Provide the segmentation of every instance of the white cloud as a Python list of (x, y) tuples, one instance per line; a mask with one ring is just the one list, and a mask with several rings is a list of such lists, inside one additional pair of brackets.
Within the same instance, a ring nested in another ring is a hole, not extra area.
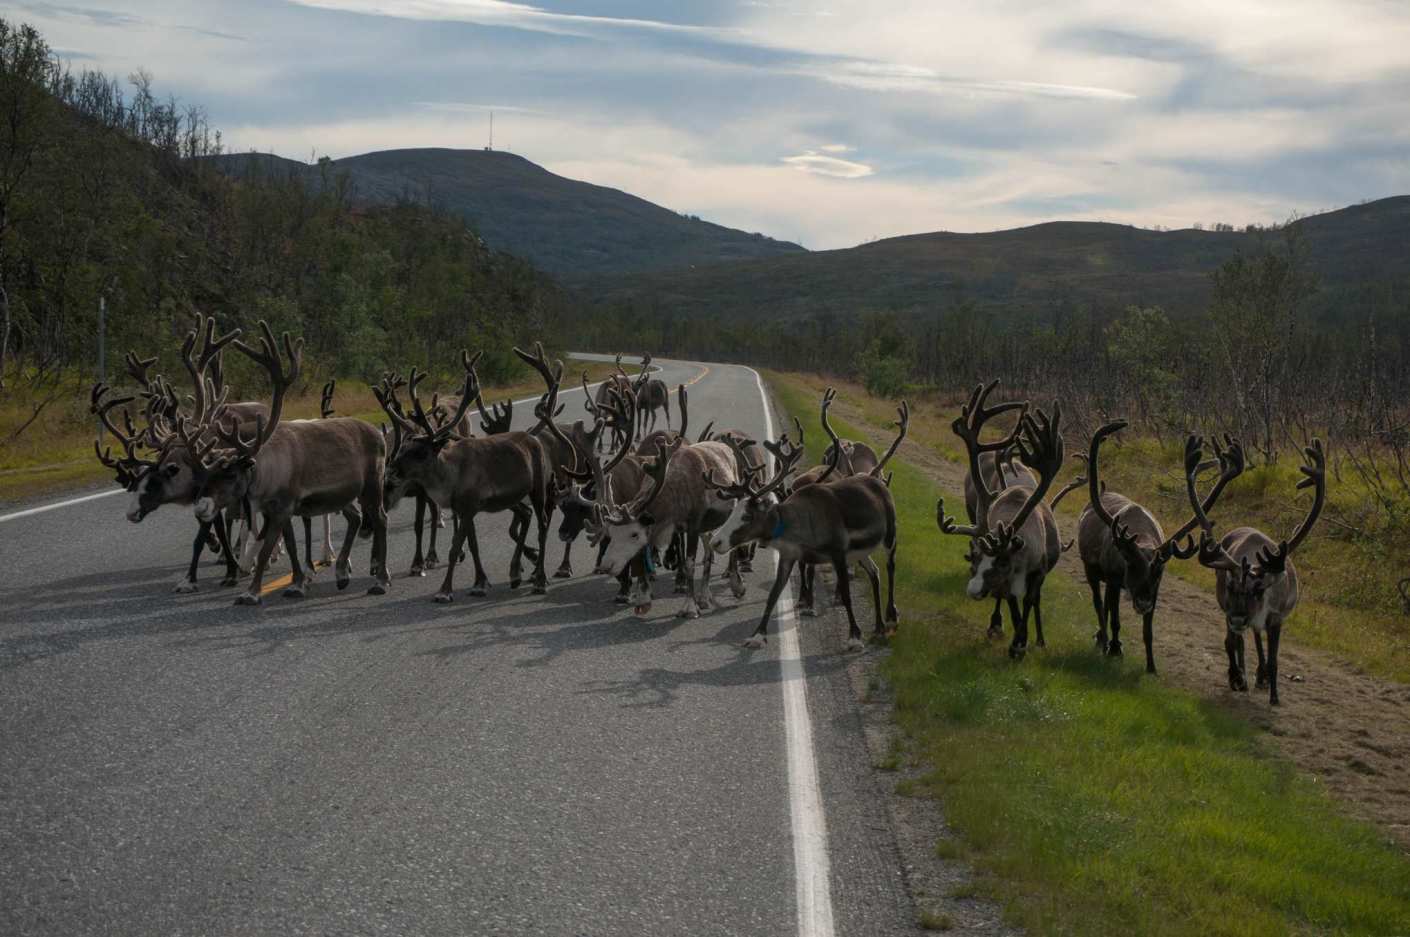
[(782, 162), (802, 171), (835, 178), (854, 179), (871, 176), (875, 170), (865, 164), (809, 151), (803, 154), (783, 158)]

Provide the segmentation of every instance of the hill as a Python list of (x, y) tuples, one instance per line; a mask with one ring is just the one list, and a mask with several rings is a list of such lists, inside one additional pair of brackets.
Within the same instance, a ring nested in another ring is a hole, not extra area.
[[(847, 316), (865, 310), (922, 311), (964, 300), (1014, 314), (1049, 307), (1059, 302), (1118, 309), (1133, 304), (1162, 306), (1175, 314), (1199, 310), (1210, 295), (1210, 272), (1242, 247), (1250, 246), (1267, 232), (1181, 230), (1161, 232), (1108, 223), (1054, 222), (1016, 229), (979, 234), (931, 233), (892, 238), (848, 249), (802, 253), (660, 274), (594, 278), (581, 284), (581, 294), (599, 306), (648, 305), (684, 316), (744, 319), (767, 309), (770, 318), (795, 318), (828, 309)], [(1328, 298), (1376, 281), (1410, 279), (1410, 196), (1396, 196), (1294, 221)]]
[[(467, 220), (493, 248), (529, 259), (540, 268), (568, 279), (584, 275), (653, 271), (805, 253), (798, 245), (740, 231), (683, 215), (624, 192), (558, 176), (520, 156), (497, 151), (426, 148), (381, 151), (329, 162), (333, 174), (346, 173), (352, 184), (354, 199), (383, 204), (406, 198), (426, 200)], [(272, 169), (318, 181), (322, 167), (262, 154), (230, 154), (215, 158), (219, 166), (232, 175)]]

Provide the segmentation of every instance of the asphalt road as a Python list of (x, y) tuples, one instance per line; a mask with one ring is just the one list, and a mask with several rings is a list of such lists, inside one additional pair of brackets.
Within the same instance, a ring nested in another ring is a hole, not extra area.
[[(215, 566), (203, 566), (201, 592), (183, 597), (169, 593), (186, 562), (195, 523), (189, 509), (165, 507), (134, 527), (119, 494), (0, 522), (0, 935), (340, 934), (746, 935), (914, 933), (914, 916), (846, 680), (845, 626), (830, 618), (805, 621), (801, 634), (802, 680), (786, 681), (777, 633), (762, 652), (740, 648), (760, 616), (773, 555), (761, 550), (748, 596), (737, 603), (717, 579), (719, 610), (691, 622), (673, 617), (680, 603), (662, 579), (652, 613), (643, 620), (610, 603), (616, 583), (592, 575), (585, 545), (576, 550), (577, 579), (552, 581), (547, 597), (507, 588), (507, 513), (477, 522), (493, 589), (485, 600), (465, 596), (472, 575), (459, 572), (454, 605), (432, 604), (438, 574), (410, 580), (411, 503), (393, 513), (391, 595), (366, 597), (369, 541), (357, 542), (353, 587), (339, 593), (325, 570), (302, 601), (269, 594), (261, 608), (235, 608)], [(754, 374), (746, 368), (662, 361), (664, 380), (690, 386), (691, 422), (764, 433), (765, 416)], [(785, 700), (802, 689), (811, 733), (791, 740)], [(799, 761), (816, 772), (814, 816)], [(580, 392), (565, 395), (569, 414), (581, 413)], [(800, 869), (818, 889), (799, 889)], [(560, 556), (551, 538), (550, 572)]]

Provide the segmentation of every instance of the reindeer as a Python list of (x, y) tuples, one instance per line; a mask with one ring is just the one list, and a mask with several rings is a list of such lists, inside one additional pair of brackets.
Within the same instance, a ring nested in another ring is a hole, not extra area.
[[(796, 564), (830, 562), (835, 572), (841, 603), (846, 610), (849, 624), (848, 649), (859, 650), (864, 646), (851, 601), (849, 569), (854, 562), (862, 567), (871, 583), (876, 616), (875, 631), (879, 637), (900, 620), (894, 601), (894, 583), (897, 530), (894, 499), (881, 474), (907, 434), (909, 422), (909, 406), (903, 401), (898, 409), (898, 435), (886, 453), (868, 473), (797, 487), (779, 503), (769, 503), (769, 496), (780, 488), (804, 450), (789, 444), (786, 435), (776, 444), (768, 444), (777, 461), (774, 477), (762, 486), (752, 481), (761, 466), (739, 483), (724, 486), (712, 477), (707, 482), (735, 502), (730, 518), (712, 534), (710, 545), (714, 552), (734, 551), (752, 542), (778, 553), (778, 567), (760, 624), (744, 646), (756, 649), (766, 643), (768, 622)], [(887, 551), (888, 602), (883, 615), (879, 572), (870, 555), (879, 547)], [(833, 471), (844, 456), (839, 445), (832, 452)], [(824, 407), (829, 406), (835, 394), (830, 387), (824, 396)]]
[[(945, 514), (943, 498), (936, 502), (937, 525), (943, 533), (970, 537), (968, 556), (972, 575), (966, 590), (972, 599), (1001, 598), (1006, 599), (1015, 633), (1008, 654), (1018, 660), (1027, 652), (1029, 614), (1033, 613), (1038, 647), (1045, 646), (1041, 618), (1041, 590), (1046, 576), (1055, 566), (1062, 552), (1055, 519), (1044, 498), (1063, 463), (1064, 445), (1060, 434), (1061, 408), (1056, 402), (1052, 419), (1039, 409), (1036, 418), (1025, 410), (1011, 435), (997, 442), (982, 443), (979, 438), (985, 422), (1001, 412), (1024, 408), (1022, 404), (1003, 404), (991, 408), (984, 405), (998, 381), (976, 387), (951, 428), (965, 443), (977, 497), (975, 524), (961, 527)], [(1015, 444), (1025, 464), (1038, 472), (1039, 480), (1034, 489), (1014, 485), (996, 494), (989, 489), (979, 463), (982, 453), (1003, 451)]]
[[(677, 391), (681, 419), (681, 425), (679, 431), (663, 430), (655, 430), (643, 436), (637, 445), (636, 452), (639, 456), (649, 456), (656, 452), (670, 447), (678, 440), (685, 441), (689, 424), (688, 397), (685, 385), (680, 384)], [(709, 441), (710, 427), (701, 433), (699, 441)]]
[(268, 419), (258, 418), (253, 438), (245, 439), (236, 420), (223, 423), (213, 417), (213, 430), (225, 448), (203, 458), (206, 475), (193, 506), (198, 519), (209, 521), (221, 511), (243, 502), (264, 516), (264, 536), (248, 591), (237, 597), (236, 605), (259, 605), (263, 576), (281, 531), (294, 577), (284, 596), (302, 597), (307, 579), (298, 558), (291, 517), (341, 512), (349, 524), (335, 566), (338, 589), (346, 588), (351, 578), (349, 555), (362, 524), (369, 526), (373, 540), (372, 572), (374, 580), (368, 594), (385, 594), (389, 584), (386, 561), (387, 526), (382, 494), (385, 445), (378, 428), (354, 418), (280, 422), (286, 391), (297, 379), (302, 367), (302, 340), (294, 342), (286, 332), (282, 337), (283, 355), (267, 322), (260, 320), (261, 350), (235, 340), (235, 347), (269, 374), (273, 389)]
[[(312, 517), (306, 515), (303, 519), (306, 547), (305, 556), (309, 572), (307, 577), (312, 581), (319, 565), (328, 566), (334, 562), (335, 557), (332, 541), (332, 522), (331, 515), (326, 514), (322, 516), (323, 525), (323, 558), (320, 564), (313, 561), (312, 524)], [(332, 405), (332, 400), (336, 385), (336, 379), (331, 379), (322, 386), (320, 404), (320, 419), (328, 419), (334, 416), (335, 411)]]
[[(1079, 550), (1100, 626), (1094, 637), (1099, 650), (1113, 657), (1122, 655), (1119, 612), (1121, 591), (1126, 591), (1136, 612), (1142, 615), (1147, 674), (1157, 673), (1153, 653), (1153, 618), (1165, 565), (1173, 558), (1184, 560), (1196, 555), (1196, 545), (1189, 535), (1200, 523), (1195, 515), (1167, 538), (1159, 522), (1149, 510), (1121, 494), (1103, 489), (1099, 480), (1098, 454), (1104, 440), (1127, 426), (1126, 421), (1115, 421), (1100, 428), (1093, 436), (1088, 457), (1088, 479), (1090, 502), (1079, 517)], [(1203, 511), (1210, 511), (1225, 487), (1244, 470), (1244, 454), (1238, 442), (1226, 436), (1227, 450), (1215, 442), (1216, 463), (1201, 463), (1200, 439), (1192, 435), (1186, 443), (1186, 458), (1203, 467), (1216, 464), (1221, 468), (1220, 478), (1203, 503)]]
[[(615, 363), (615, 373), (610, 375), (599, 385), (595, 397), (589, 397), (585, 392), (585, 407), (591, 414), (600, 408), (605, 409), (610, 403), (610, 394), (616, 393), (622, 396), (632, 396), (635, 400), (635, 389), (631, 380), (622, 367), (622, 353), (617, 353)], [(634, 427), (613, 428), (612, 448), (617, 449), (625, 442), (634, 441)], [(599, 451), (604, 444), (604, 440), (599, 437), (597, 443)], [(584, 373), (584, 388), (586, 392), (586, 377)]]
[[(725, 486), (736, 483), (736, 456), (727, 444), (709, 441), (688, 445), (683, 435), (678, 435), (664, 446), (658, 444), (655, 457), (644, 462), (648, 477), (646, 490), (621, 507), (611, 501), (611, 485), (597, 497), (597, 523), (610, 539), (600, 567), (610, 575), (618, 575), (640, 555), (647, 564), (664, 553), (678, 534), (686, 535), (688, 543), (680, 552), (681, 571), (691, 590), (678, 616), (693, 619), (714, 606), (708, 589), (714, 554), (706, 552), (702, 579), (695, 580), (694, 555), (700, 535), (714, 529), (730, 515), (732, 502), (704, 480), (711, 473)], [(634, 605), (640, 615), (649, 611), (651, 600), (649, 585), (643, 576)], [(734, 567), (731, 586), (737, 596), (742, 595), (743, 584)]]
[[(639, 491), (645, 475), (641, 460), (633, 453), (630, 445), (621, 446), (604, 469), (596, 452), (596, 442), (610, 426), (615, 437), (620, 429), (635, 425), (634, 398), (625, 398), (613, 393), (608, 406), (594, 408), (594, 427), (589, 432), (578, 420), (566, 434), (571, 439), (581, 459), (591, 470), (586, 474), (576, 471), (565, 472), (566, 478), (558, 483), (555, 495), (558, 508), (562, 515), (558, 536), (565, 545), (563, 562), (554, 577), (563, 578), (571, 577), (570, 552), (572, 544), (583, 530), (589, 528), (599, 548), (598, 568), (609, 539), (594, 524), (594, 504), (606, 489), (602, 479), (610, 478), (613, 496), (631, 498)], [(617, 598), (619, 604), (626, 604), (629, 580), (622, 575), (622, 587)]]
[[(101, 462), (115, 470), (119, 483), (132, 494), (126, 516), (131, 523), (139, 523), (164, 504), (191, 505), (204, 472), (196, 452), (203, 438), (200, 432), (193, 440), (184, 429), (188, 421), (174, 391), (162, 376), (149, 374), (156, 357), (142, 359), (130, 350), (126, 359), (130, 375), (145, 388), (147, 427), (139, 433), (134, 427), (130, 416), (124, 408), (125, 434), (114, 425), (108, 414), (115, 408), (136, 399), (131, 396), (104, 400), (109, 391), (105, 384), (94, 385), (90, 408), (124, 449), (125, 455), (116, 461), (95, 442), (95, 450)], [(227, 393), (219, 363), (224, 348), (241, 334), (238, 329), (217, 338), (214, 319), (198, 314), (196, 328), (187, 334), (181, 350), (182, 361), (192, 379), (193, 389), (189, 425), (202, 426), (218, 412), (248, 426), (268, 411), (262, 402), (224, 403)], [(239, 578), (238, 548), (232, 548), (225, 517), (201, 524), (193, 546), (189, 569), (172, 590), (180, 594), (197, 590), (197, 572), (201, 555), (215, 532), (215, 540), (226, 561), (227, 571), (222, 586), (233, 586)], [(156, 459), (143, 459), (135, 453), (140, 444), (156, 450)]]
[[(462, 350), (465, 385), (455, 417), (440, 426), (434, 425), (422, 407), (414, 381), (409, 388), (414, 411), (411, 421), (389, 407), (386, 413), (407, 434), (389, 471), (394, 499), (410, 484), (419, 485), (434, 502), (451, 507), (456, 521), (446, 576), (434, 600), (442, 604), (453, 601), (453, 579), (456, 562), (467, 540), (476, 576), (470, 595), (486, 596), (489, 582), (482, 564), (474, 524), (476, 514), (511, 511), (520, 524), (510, 568), (510, 587), (517, 588), (522, 582), (522, 560), (529, 516), (538, 520), (538, 546), (531, 582), (534, 595), (547, 592), (544, 558), (548, 528), (553, 510), (552, 496), (553, 467), (548, 448), (539, 437), (526, 432), (512, 432), (480, 438), (457, 438), (452, 430), (478, 395), (479, 384), (471, 357)], [(539, 371), (549, 389), (536, 411), (540, 422), (556, 433), (553, 421), (563, 363), (550, 370), (539, 343), (532, 355), (515, 347), (515, 354)]]
[(669, 402), (669, 391), (665, 382), (659, 379), (649, 377), (649, 369), (653, 357), (648, 353), (643, 356), (641, 374), (633, 386), (637, 408), (636, 436), (644, 436), (656, 428), (657, 410), (664, 409), (667, 431), (671, 429), (671, 418)]
[[(1226, 651), (1229, 663), (1228, 678), (1231, 691), (1247, 692), (1244, 662), (1244, 631), (1252, 628), (1258, 660), (1255, 687), (1268, 687), (1270, 705), (1279, 705), (1277, 685), (1277, 661), (1282, 625), (1295, 609), (1299, 598), (1297, 573), (1291, 557), (1310, 532), (1326, 501), (1325, 455), (1321, 441), (1317, 440), (1303, 450), (1308, 462), (1299, 468), (1304, 477), (1297, 483), (1296, 489), (1314, 488), (1314, 499), (1309, 511), (1288, 540), (1277, 542), (1261, 531), (1250, 527), (1236, 527), (1216, 542), (1212, 525), (1196, 492), (1195, 481), (1199, 459), (1186, 458), (1186, 492), (1202, 530), (1198, 554), (1200, 564), (1216, 571), (1216, 598), (1226, 617)], [(1265, 660), (1262, 636), (1266, 629), (1268, 637), (1268, 652)]]

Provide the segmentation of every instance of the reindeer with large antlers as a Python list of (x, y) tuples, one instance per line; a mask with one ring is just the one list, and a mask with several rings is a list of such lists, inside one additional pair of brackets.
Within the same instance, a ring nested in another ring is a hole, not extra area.
[[(840, 600), (848, 613), (850, 650), (864, 646), (851, 601), (849, 570), (854, 563), (861, 566), (871, 583), (876, 616), (875, 631), (881, 636), (900, 619), (893, 599), (897, 532), (895, 504), (882, 472), (905, 438), (909, 424), (909, 408), (903, 400), (898, 410), (898, 435), (886, 453), (869, 472), (826, 481), (827, 473), (815, 483), (796, 488), (779, 503), (770, 504), (768, 495), (779, 489), (802, 454), (802, 447), (789, 444), (786, 434), (778, 443), (767, 444), (776, 461), (774, 477), (762, 485), (754, 483), (754, 473), (735, 485), (721, 485), (713, 478), (710, 483), (736, 502), (730, 517), (712, 536), (710, 546), (716, 552), (732, 551), (753, 542), (778, 552), (778, 568), (759, 626), (745, 645), (757, 649), (766, 641), (768, 621), (797, 563), (830, 563), (835, 573)], [(883, 614), (879, 571), (870, 555), (879, 548), (887, 552), (888, 602)], [(842, 446), (834, 446), (830, 467), (835, 472), (843, 456)], [(828, 393), (823, 400), (825, 408), (835, 395)]]
[(197, 518), (208, 521), (222, 511), (243, 503), (264, 517), (264, 534), (248, 591), (237, 597), (237, 604), (259, 604), (264, 573), (282, 532), (294, 580), (283, 594), (293, 598), (305, 594), (306, 576), (298, 558), (292, 518), (341, 512), (349, 525), (334, 568), (339, 590), (347, 586), (351, 577), (349, 557), (360, 527), (369, 527), (373, 540), (371, 594), (385, 594), (389, 583), (386, 561), (387, 526), (382, 494), (385, 443), (376, 426), (351, 418), (280, 422), (285, 396), (301, 372), (302, 342), (282, 335), (282, 350), (267, 322), (260, 321), (260, 349), (236, 341), (234, 347), (269, 373), (273, 389), (268, 418), (258, 418), (253, 436), (246, 439), (237, 421), (213, 419), (213, 430), (224, 446), (205, 458), (206, 477), (194, 505)]
[[(165, 504), (191, 505), (204, 472), (200, 457), (209, 451), (214, 440), (202, 429), (218, 412), (248, 427), (268, 409), (260, 402), (224, 403), (229, 390), (224, 385), (220, 363), (224, 348), (241, 334), (238, 329), (217, 338), (215, 320), (198, 314), (196, 328), (187, 335), (181, 350), (182, 361), (193, 381), (192, 410), (184, 414), (176, 393), (163, 377), (149, 373), (157, 358), (141, 359), (132, 351), (126, 356), (129, 373), (143, 388), (147, 426), (139, 433), (134, 427), (129, 413), (124, 409), (125, 432), (118, 429), (107, 415), (115, 407), (133, 401), (133, 396), (105, 400), (107, 385), (96, 385), (93, 391), (92, 408), (126, 453), (115, 460), (107, 451), (98, 451), (99, 459), (116, 471), (119, 483), (132, 494), (126, 517), (135, 524)], [(222, 518), (200, 524), (188, 570), (174, 588), (177, 593), (195, 592), (199, 559), (210, 540), (212, 528), (227, 564), (227, 574), (221, 585), (234, 585), (239, 576), (238, 553), (229, 542), (229, 525)], [(156, 450), (156, 459), (144, 459), (135, 453), (139, 445)]]
[[(1028, 618), (1033, 614), (1038, 647), (1044, 646), (1041, 613), (1041, 590), (1047, 574), (1056, 566), (1062, 550), (1055, 519), (1044, 497), (1062, 467), (1065, 447), (1060, 433), (1061, 407), (1055, 403), (1052, 419), (1040, 410), (1035, 417), (1025, 409), (1017, 427), (1007, 437), (993, 443), (980, 442), (983, 425), (999, 413), (1023, 408), (1022, 404), (1003, 404), (987, 408), (986, 399), (999, 382), (978, 386), (951, 427), (965, 443), (977, 497), (975, 523), (961, 527), (945, 514), (943, 498), (937, 502), (937, 524), (943, 533), (970, 538), (968, 557), (972, 574), (966, 590), (972, 599), (1001, 598), (1007, 601), (1015, 635), (1008, 652), (1016, 660), (1025, 654), (1028, 641)], [(990, 490), (979, 462), (984, 452), (1000, 453), (1015, 445), (1024, 463), (1039, 473), (1036, 487), (1013, 486), (996, 493)]]
[[(434, 424), (422, 406), (414, 383), (409, 387), (413, 409), (411, 420), (389, 407), (386, 414), (407, 434), (389, 469), (391, 490), (398, 493), (411, 483), (419, 486), (432, 500), (453, 510), (456, 522), (445, 579), (434, 601), (453, 602), (453, 577), (457, 559), (467, 543), (476, 574), (470, 595), (486, 596), (489, 584), (480, 556), (474, 521), (477, 514), (512, 511), (519, 529), (510, 568), (511, 589), (520, 586), (529, 517), (538, 523), (538, 545), (531, 582), (535, 594), (544, 594), (548, 586), (543, 564), (548, 528), (552, 514), (553, 463), (544, 441), (528, 432), (512, 432), (478, 438), (464, 438), (453, 430), (480, 393), (473, 360), (462, 351), (465, 384), (455, 416), (441, 425)], [(514, 348), (515, 353), (539, 372), (549, 389), (536, 411), (541, 424), (547, 423), (550, 433), (557, 432), (553, 420), (562, 370), (561, 362), (551, 369), (538, 343), (533, 354)]]
[[(1147, 673), (1156, 673), (1153, 651), (1153, 618), (1165, 567), (1171, 559), (1188, 559), (1196, 554), (1196, 545), (1190, 535), (1200, 523), (1194, 515), (1167, 538), (1153, 513), (1125, 496), (1103, 488), (1099, 479), (1099, 451), (1103, 441), (1126, 426), (1126, 421), (1115, 421), (1100, 428), (1093, 436), (1088, 457), (1088, 481), (1090, 501), (1079, 517), (1078, 546), (1100, 626), (1094, 637), (1099, 650), (1111, 656), (1121, 656), (1119, 605), (1122, 591), (1128, 593), (1135, 611), (1142, 616)], [(1210, 511), (1226, 486), (1244, 470), (1244, 455), (1238, 442), (1227, 436), (1224, 445), (1213, 443), (1221, 476), (1203, 502), (1203, 511)], [(1186, 458), (1203, 468), (1200, 439), (1191, 435), (1186, 444)]]
[[(1255, 687), (1269, 687), (1271, 705), (1278, 705), (1277, 662), (1282, 626), (1299, 602), (1299, 587), (1296, 569), (1291, 557), (1310, 532), (1324, 506), (1326, 494), (1325, 452), (1319, 439), (1303, 450), (1308, 462), (1299, 468), (1303, 476), (1296, 489), (1314, 488), (1313, 503), (1289, 539), (1277, 542), (1263, 532), (1251, 527), (1238, 527), (1215, 541), (1212, 526), (1195, 489), (1198, 458), (1186, 460), (1186, 492), (1202, 530), (1198, 555), (1200, 564), (1216, 571), (1216, 598), (1226, 617), (1226, 651), (1229, 662), (1228, 679), (1231, 690), (1247, 692), (1244, 659), (1244, 632), (1252, 628), (1258, 660)], [(1267, 631), (1268, 651), (1265, 659), (1262, 636)]]
[[(617, 353), (615, 363), (615, 372), (604, 379), (599, 386), (595, 395), (587, 394), (586, 378), (584, 376), (585, 409), (595, 417), (598, 412), (606, 411), (610, 405), (612, 392), (624, 397), (629, 395), (635, 400), (635, 390), (633, 383), (622, 367), (622, 353)], [(611, 441), (612, 448), (617, 449), (625, 442), (629, 443), (634, 441), (634, 427), (618, 428), (614, 426)], [(599, 450), (606, 444), (606, 440), (599, 436), (597, 443)]]
[[(565, 435), (572, 441), (580, 460), (592, 470), (586, 474), (580, 471), (566, 472), (556, 491), (557, 504), (562, 516), (557, 536), (565, 544), (563, 562), (554, 577), (565, 578), (571, 576), (570, 552), (572, 543), (587, 528), (599, 547), (598, 568), (610, 538), (596, 527), (596, 503), (608, 489), (606, 480), (610, 479), (610, 491), (606, 496), (609, 503), (613, 497), (631, 499), (639, 492), (645, 476), (641, 459), (633, 452), (630, 444), (620, 446), (604, 468), (597, 453), (596, 443), (608, 429), (617, 437), (622, 429), (633, 427), (635, 401), (613, 393), (609, 395), (610, 403), (593, 411), (595, 418), (593, 429), (587, 430), (579, 420)], [(625, 574), (619, 577), (622, 584), (618, 597), (619, 604), (626, 604), (629, 587)]]

